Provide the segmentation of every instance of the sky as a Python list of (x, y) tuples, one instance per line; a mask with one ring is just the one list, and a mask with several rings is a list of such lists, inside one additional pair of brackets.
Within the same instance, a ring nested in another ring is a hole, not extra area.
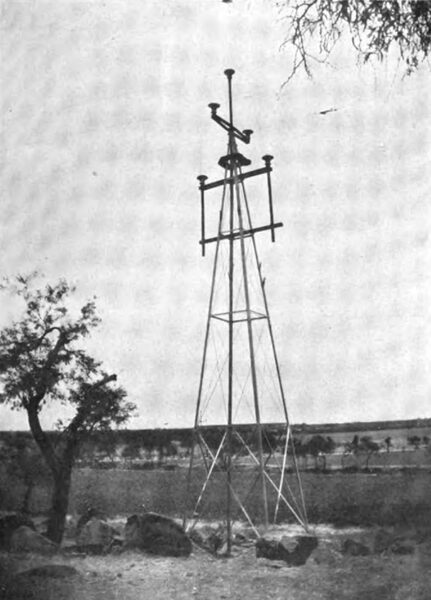
[[(267, 235), (257, 238), (289, 413), (293, 423), (339, 422), (431, 417), (431, 279), (429, 169), (431, 154), (431, 73), (428, 63), (408, 78), (394, 55), (381, 64), (359, 65), (349, 44), (342, 42), (327, 65), (315, 64), (312, 80), (300, 72), (284, 87), (293, 62), (290, 50), (282, 45), (286, 26), (272, 0), (237, 0), (229, 5), (215, 0), (81, 1), (67, 0), (29, 3), (1, 1), (0, 276), (39, 270), (49, 282), (63, 277), (76, 285), (78, 302), (94, 296), (103, 321), (87, 346), (115, 374), (139, 409), (129, 427), (191, 427), (194, 420), (214, 249), (201, 258), (198, 174), (205, 173), (213, 180), (223, 175), (217, 162), (226, 149), (225, 135), (209, 117), (208, 102), (220, 102), (220, 114), (227, 116), (225, 68), (234, 68), (235, 121), (240, 129), (254, 129), (251, 145), (242, 149), (255, 168), (262, 165), (262, 155), (274, 155), (272, 181), (276, 219), (285, 223), (273, 245)], [(0, 428), (26, 428), (25, 415), (0, 406)], [(0, 327), (6, 325), (15, 313), (12, 299), (1, 297)], [(60, 412), (53, 406), (43, 413), (44, 424), (51, 427)], [(250, 186), (250, 202), (264, 202), (262, 188)], [(221, 197), (212, 191), (211, 200), (217, 207)]]

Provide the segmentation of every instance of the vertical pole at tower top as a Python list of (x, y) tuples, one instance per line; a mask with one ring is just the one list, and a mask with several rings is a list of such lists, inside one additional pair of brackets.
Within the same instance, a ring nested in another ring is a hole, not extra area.
[[(224, 170), (224, 178), (210, 183), (206, 175), (198, 175), (201, 206), (201, 243), (204, 257), (206, 244), (216, 243), (210, 295), (193, 435), (193, 441), (187, 483), (188, 499), (191, 491), (194, 467), (206, 470), (204, 481), (193, 510), (194, 526), (203, 513), (206, 499), (207, 504), (220, 493), (220, 476), (225, 486), (224, 495), (227, 542), (227, 553), (231, 554), (232, 540), (232, 528), (236, 510), (249, 524), (258, 536), (258, 531), (255, 525), (260, 509), (261, 521), (266, 529), (269, 524), (269, 491), (271, 491), (276, 515), (281, 501), (306, 529), (306, 508), (299, 506), (290, 487), (284, 488), (287, 448), (292, 442), (280, 372), (277, 358), (261, 268), (256, 249), (255, 234), (268, 230), (275, 242), (275, 229), (283, 225), (274, 221), (271, 181), (272, 155), (263, 156), (264, 167), (244, 172), (243, 168), (252, 162), (238, 151), (237, 141), (249, 145), (252, 129), (239, 130), (233, 123), (232, 69), (227, 69), (229, 116), (227, 120), (217, 114), (219, 104), (209, 103), (212, 119), (226, 131), (228, 137), (227, 154), (219, 159), (218, 163)], [(276, 423), (286, 427), (285, 449), (282, 466), (276, 464), (275, 449), (271, 447), (263, 413), (268, 417), (271, 391), (260, 382), (264, 372), (260, 347), (263, 331), (267, 331), (270, 348), (273, 354), (275, 376), (272, 383), (278, 397), (280, 413)], [(266, 174), (269, 208), (269, 224), (253, 227), (243, 180)], [(206, 237), (205, 208), (205, 191), (222, 186), (223, 192), (216, 236)], [(213, 350), (210, 343), (211, 333), (216, 326), (227, 327), (227, 354), (224, 359), (217, 354), (216, 342), (222, 339), (226, 345), (226, 330), (217, 330)], [(227, 285), (227, 298), (223, 295), (223, 309), (221, 313), (216, 300), (219, 285)], [(216, 420), (208, 424), (207, 413), (211, 401), (215, 404)], [(214, 372), (207, 373), (211, 350), (215, 353)], [(244, 351), (237, 347), (241, 340), (240, 330), (245, 325)], [(275, 466), (280, 467), (280, 481), (276, 484), (272, 473)], [(225, 413), (224, 425), (217, 425), (221, 404)], [(247, 493), (245, 488), (250, 485), (250, 471), (253, 467), (256, 478)], [(241, 403), (249, 410), (246, 417), (238, 416)], [(203, 461), (199, 463), (195, 457), (195, 445), (200, 448)], [(227, 266), (223, 261), (221, 248), (227, 246)], [(214, 402), (213, 397), (218, 385), (220, 394), (219, 404)], [(297, 468), (294, 452), (292, 447), (292, 460)], [(258, 504), (254, 488), (258, 484)], [(218, 486), (210, 490), (213, 479)], [(244, 365), (248, 365), (247, 377), (244, 371)], [(261, 303), (252, 294), (258, 293)], [(302, 499), (302, 489), (297, 472)], [(274, 489), (277, 495), (275, 504)]]
[[(254, 341), (249, 291), (248, 276), (246, 261), (246, 256), (244, 238), (244, 225), (243, 214), (241, 206), (241, 194), (238, 167), (237, 162), (232, 160), (230, 172), (230, 190), (231, 196), (236, 196), (236, 206), (238, 217), (240, 248), (245, 300), (246, 317), (251, 376), (255, 417), (258, 430), (257, 432), (258, 442), (258, 454), (262, 492), (264, 516), (264, 525), (266, 529), (269, 523), (268, 514), (268, 507), (263, 450), (262, 427), (260, 415), (258, 385), (257, 380), (254, 347)], [(232, 88), (232, 77), (235, 70), (229, 69), (224, 72), (228, 79), (229, 99), (230, 128), (229, 133), (229, 155), (234, 155), (237, 151), (233, 127)], [(230, 328), (233, 328), (233, 314), (229, 314), (229, 320)], [(233, 220), (231, 215), (231, 225), (230, 230), (233, 234)], [(230, 244), (233, 254), (233, 239), (231, 236)], [(233, 272), (230, 281), (231, 290), (233, 284)], [(229, 348), (229, 353), (234, 352), (230, 343)], [(231, 463), (231, 447), (229, 450), (229, 460)], [(229, 381), (233, 378), (230, 372)], [(231, 204), (231, 210), (233, 210), (233, 201)], [(233, 400), (229, 398), (230, 406)], [(232, 429), (231, 422), (228, 429)]]
[[(226, 491), (227, 495), (226, 514), (226, 521), (228, 553), (231, 554), (231, 548), (232, 534), (231, 530), (232, 484), (232, 421), (233, 399), (233, 291), (234, 269), (234, 240), (232, 235), (229, 240), (229, 308), (228, 337), (228, 413), (227, 436), (227, 482)], [(231, 156), (234, 151), (233, 146), (234, 142), (233, 129), (232, 84), (233, 69), (225, 70), (228, 81), (229, 111), (229, 122), (230, 126), (228, 134), (228, 152)], [(234, 171), (234, 166), (232, 161), (230, 165), (229, 204), (229, 229), (232, 233), (234, 224), (234, 185), (233, 181)]]

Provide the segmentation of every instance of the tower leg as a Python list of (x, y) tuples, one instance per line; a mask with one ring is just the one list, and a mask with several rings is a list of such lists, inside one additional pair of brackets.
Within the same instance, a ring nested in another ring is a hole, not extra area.
[[(246, 304), (247, 326), (251, 373), (256, 424), (257, 428), (258, 444), (258, 454), (260, 469), (262, 492), (264, 515), (264, 524), (266, 530), (269, 524), (267, 492), (263, 451), (262, 428), (260, 414), (256, 368), (254, 348), (253, 330), (252, 325), (251, 312), (245, 249), (244, 236), (240, 235), (241, 258), (243, 275), (245, 306)], [(237, 202), (238, 219), (240, 232), (244, 232), (243, 220), (240, 196), (239, 183), (236, 182)]]

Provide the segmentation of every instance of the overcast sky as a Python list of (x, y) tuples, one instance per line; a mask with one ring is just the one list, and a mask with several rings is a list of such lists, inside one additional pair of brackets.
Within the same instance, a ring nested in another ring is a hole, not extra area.
[[(349, 45), (341, 45), (329, 65), (316, 65), (313, 81), (300, 74), (282, 89), (291, 67), (291, 55), (282, 49), (283, 24), (271, 0), (238, 0), (228, 5), (216, 0), (111, 1), (76, 2), (68, 0), (29, 3), (1, 1), (1, 170), (0, 275), (41, 270), (51, 282), (63, 276), (78, 286), (79, 300), (96, 295), (103, 324), (95, 333), (90, 348), (117, 375), (140, 410), (131, 427), (193, 425), (209, 290), (213, 250), (202, 260), (198, 243), (200, 222), (197, 175), (204, 172), (213, 180), (223, 175), (216, 163), (227, 147), (224, 134), (209, 118), (208, 102), (217, 101), (228, 116), (224, 68), (234, 68), (235, 115), (238, 128), (255, 130), (251, 145), (242, 149), (258, 168), (263, 154), (274, 154), (273, 192), (277, 220), (284, 222), (273, 245), (265, 235), (258, 239), (289, 411), (294, 423), (431, 417), (431, 260), (430, 243), (431, 73), (428, 65), (406, 78), (394, 57), (381, 65), (358, 66)], [(24, 416), (1, 409), (1, 428), (26, 427)], [(260, 188), (249, 187), (250, 202), (261, 202)], [(1, 323), (6, 324), (11, 308), (3, 297)], [(59, 412), (51, 411), (45, 416), (48, 426)], [(214, 191), (211, 200), (218, 204), (220, 198)]]

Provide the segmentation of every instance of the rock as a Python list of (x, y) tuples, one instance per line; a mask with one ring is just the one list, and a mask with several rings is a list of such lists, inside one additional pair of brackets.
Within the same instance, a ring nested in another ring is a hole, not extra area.
[(23, 515), (15, 514), (11, 514), (0, 518), (0, 549), (10, 550), (10, 545), (11, 537), (14, 531), (20, 527), (25, 526), (31, 529), (35, 529), (34, 525), (31, 519)]
[(278, 540), (273, 540), (261, 537), (257, 540), (256, 545), (256, 558), (266, 558), (270, 560), (284, 560), (284, 556), (286, 555), (286, 551), (284, 547), (280, 544)]
[(396, 554), (414, 554), (417, 543), (417, 536), (414, 538), (411, 531), (408, 531), (403, 534), (398, 532), (397, 534), (389, 532), (381, 528), (376, 534), (374, 545), (374, 552), (379, 553), (386, 551), (389, 551)]
[(213, 554), (216, 554), (221, 548), (226, 540), (226, 536), (222, 526), (216, 527), (204, 526), (200, 528), (192, 530), (189, 535), (190, 539), (200, 547), (203, 548)]
[(53, 542), (29, 527), (25, 526), (21, 526), (12, 533), (10, 544), (10, 550), (13, 552), (32, 552), (44, 554), (52, 554), (58, 551), (58, 546)]
[(341, 560), (341, 556), (339, 552), (333, 548), (327, 545), (323, 546), (319, 546), (313, 553), (313, 559), (316, 564), (325, 564), (330, 566), (334, 566)]
[(280, 541), (280, 544), (290, 553), (294, 551), (296, 549), (297, 545), (297, 541), (295, 537), (293, 537), (283, 536)]
[(304, 565), (311, 554), (318, 544), (318, 539), (314, 536), (296, 536), (296, 547), (290, 551), (289, 560), (285, 559), (290, 565), (295, 566), (300, 566)]
[(395, 542), (395, 538), (393, 534), (384, 529), (379, 529), (376, 533), (374, 541), (374, 545), (373, 548), (375, 553), (381, 553), (390, 549), (391, 545)]
[(413, 541), (400, 539), (394, 542), (391, 547), (391, 551), (395, 554), (399, 554), (404, 555), (413, 554), (415, 551), (415, 545)]
[(290, 538), (285, 537), (280, 541), (264, 538), (259, 538), (256, 543), (256, 558), (266, 558), (272, 560), (282, 560), (290, 566), (300, 566), (304, 565), (311, 554), (318, 544), (317, 538), (313, 536), (297, 536)]
[(347, 554), (353, 556), (364, 556), (370, 554), (370, 549), (365, 545), (361, 543), (351, 539), (346, 539), (342, 546), (342, 550), (343, 554)]
[(185, 532), (183, 528), (170, 518), (154, 513), (149, 512), (141, 515), (134, 515), (128, 518), (125, 528), (125, 537), (124, 548), (138, 548), (151, 553), (166, 556), (189, 556), (192, 549), (191, 541)]
[(227, 557), (229, 554), (229, 547), (227, 541), (225, 541), (219, 549), (218, 548), (217, 555), (220, 557)]
[(98, 510), (93, 507), (88, 507), (85, 513), (80, 516), (76, 524), (76, 535), (78, 536), (86, 524), (91, 520), (95, 518), (106, 522), (106, 516), (102, 512)]
[(115, 542), (115, 538), (116, 532), (108, 523), (96, 517), (92, 517), (81, 526), (76, 538), (76, 546), (78, 551), (94, 554), (99, 554), (108, 552)]

